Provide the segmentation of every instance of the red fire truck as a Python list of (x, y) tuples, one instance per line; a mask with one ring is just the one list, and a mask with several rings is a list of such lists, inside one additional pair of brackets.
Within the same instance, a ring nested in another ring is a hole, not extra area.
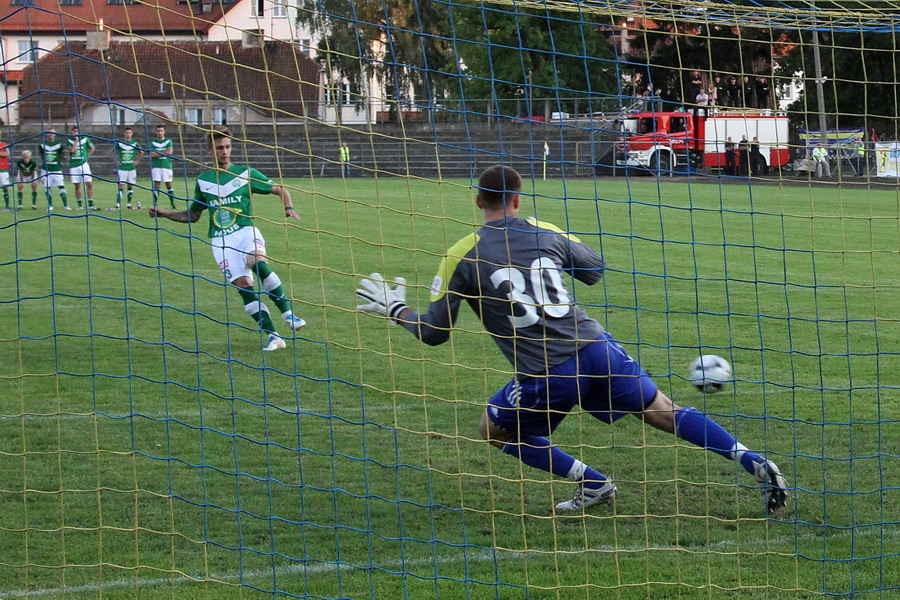
[[(789, 163), (788, 120), (787, 116), (766, 114), (770, 111), (747, 112), (741, 111), (716, 111), (709, 114), (682, 112), (646, 112), (629, 115), (624, 118), (622, 135), (617, 141), (616, 163), (618, 167), (641, 167), (661, 172), (684, 169), (686, 165), (696, 168), (724, 169), (727, 164), (725, 156), (725, 144), (729, 136), (736, 147), (745, 135), (748, 141), (758, 137), (760, 152), (767, 167), (780, 167)], [(741, 157), (738, 151), (735, 164), (740, 165)]]

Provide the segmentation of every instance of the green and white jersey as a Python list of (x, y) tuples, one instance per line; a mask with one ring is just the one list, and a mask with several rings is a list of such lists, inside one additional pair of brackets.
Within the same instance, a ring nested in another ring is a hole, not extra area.
[(88, 138), (80, 136), (76, 138), (71, 138), (67, 140), (68, 150), (70, 158), (70, 168), (79, 167), (87, 163), (90, 155), (90, 150), (94, 148), (93, 142)]
[(163, 154), (163, 157), (153, 156), (151, 158), (151, 168), (157, 168), (172, 169), (172, 161), (171, 157), (166, 151), (174, 147), (173, 141), (169, 138), (165, 138), (163, 139), (152, 139), (150, 142), (150, 150)]
[(269, 194), (275, 183), (259, 171), (246, 166), (233, 164), (225, 171), (213, 169), (201, 173), (198, 177), (190, 210), (198, 212), (209, 210), (209, 237), (213, 238), (227, 235), (247, 226), (252, 226), (252, 216), (251, 193)]
[(42, 166), (45, 171), (50, 172), (57, 172), (61, 171), (61, 161), (63, 149), (63, 142), (58, 140), (51, 143), (45, 141), (38, 147), (42, 158)]
[(29, 178), (34, 176), (37, 169), (37, 162), (32, 159), (26, 162), (23, 158), (18, 158), (15, 163), (17, 173), (24, 177)]
[(135, 162), (141, 149), (139, 143), (135, 140), (128, 141), (122, 140), (117, 140), (115, 144), (115, 152), (118, 164), (118, 169), (124, 171), (132, 171), (136, 169)]

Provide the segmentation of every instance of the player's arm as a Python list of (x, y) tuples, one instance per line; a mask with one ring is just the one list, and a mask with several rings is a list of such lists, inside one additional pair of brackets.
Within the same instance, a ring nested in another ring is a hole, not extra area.
[(201, 217), (203, 212), (192, 208), (187, 210), (179, 211), (157, 207), (150, 207), (148, 211), (151, 217), (165, 218), (180, 223), (196, 223)]
[(94, 152), (96, 148), (92, 141), (89, 138), (87, 141), (87, 155), (86, 159), (90, 158)]
[(10, 152), (8, 146), (4, 146), (0, 151), (0, 157), (8, 157), (10, 156)]
[[(452, 278), (447, 288), (443, 288), (443, 280), (440, 276), (435, 278), (435, 287), (431, 290), (432, 300), (426, 313), (417, 313), (406, 304), (406, 281), (402, 278), (395, 279), (393, 288), (379, 273), (374, 273), (368, 278), (361, 279), (361, 288), (356, 290), (358, 297), (368, 303), (357, 306), (358, 310), (384, 315), (403, 326), (421, 341), (433, 347), (448, 341), (463, 297), (452, 288), (462, 279)], [(438, 273), (445, 273), (446, 257)]]
[(142, 149), (137, 149), (137, 150), (133, 163), (136, 166), (140, 161), (143, 157), (145, 153)]
[(280, 185), (273, 185), (269, 193), (278, 196), (283, 204), (285, 216), (297, 220), (301, 219), (293, 206), (292, 198), (288, 189)]
[(572, 275), (578, 280), (589, 285), (593, 285), (599, 281), (602, 277), (605, 266), (605, 262), (598, 252), (581, 242), (570, 240), (568, 242), (568, 249), (570, 257), (570, 267), (572, 270)]

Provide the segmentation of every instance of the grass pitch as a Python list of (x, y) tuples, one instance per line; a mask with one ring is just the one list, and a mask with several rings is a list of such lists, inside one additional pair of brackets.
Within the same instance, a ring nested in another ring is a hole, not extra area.
[[(465, 307), (450, 343), (428, 349), (399, 327), (355, 311), (356, 279), (373, 271), (409, 278), (411, 305), (423, 308), (441, 253), (480, 222), (468, 182), (377, 179), (287, 181), (303, 221), (285, 223), (275, 197), (256, 198), (255, 207), (274, 267), (310, 325), (288, 339), (288, 349), (267, 355), (235, 292), (224, 287), (208, 247), (204, 220), (191, 228), (133, 211), (0, 213), (0, 589), (0, 598), (378, 598), (401, 595), (410, 598), (807, 598), (819, 595), (888, 595), (900, 582), (898, 390), (900, 386), (900, 269), (900, 211), (896, 190), (787, 187), (651, 181), (537, 181), (523, 211), (570, 231), (601, 250), (610, 268), (600, 285), (575, 287), (576, 298), (622, 342), (676, 402), (709, 412), (747, 445), (775, 459), (794, 486), (788, 510), (768, 519), (752, 479), (734, 464), (628, 419), (609, 427), (575, 412), (560, 427), (553, 441), (615, 479), (621, 492), (615, 506), (580, 516), (553, 517), (551, 506), (572, 493), (572, 485), (528, 469), (477, 439), (476, 426), (486, 399), (510, 377), (509, 366)], [(705, 398), (685, 380), (688, 363), (700, 353), (720, 353), (733, 363), (736, 381), (725, 392)], [(113, 205), (114, 186), (98, 183), (98, 205)]]

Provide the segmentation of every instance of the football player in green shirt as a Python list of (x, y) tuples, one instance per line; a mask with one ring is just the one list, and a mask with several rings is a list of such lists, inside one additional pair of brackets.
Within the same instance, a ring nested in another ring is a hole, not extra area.
[(32, 209), (36, 210), (37, 192), (37, 163), (32, 157), (32, 152), (29, 150), (23, 150), (20, 158), (16, 160), (15, 167), (17, 178), (17, 192), (18, 208), (22, 210), (23, 200), (23, 192), (25, 184), (29, 183), (31, 187), (31, 193)]
[(172, 155), (174, 146), (173, 141), (166, 137), (166, 130), (162, 124), (156, 127), (156, 138), (150, 141), (152, 194), (154, 207), (157, 203), (161, 183), (165, 183), (170, 202), (171, 208), (175, 208), (173, 185)]
[(70, 163), (69, 175), (75, 190), (75, 197), (79, 208), (82, 208), (82, 184), (85, 184), (86, 200), (86, 209), (91, 210), (98, 210), (94, 205), (93, 194), (92, 171), (88, 161), (95, 149), (93, 142), (88, 138), (79, 135), (79, 129), (76, 125), (71, 130), (71, 137), (67, 140)]
[(61, 165), (64, 149), (62, 141), (56, 139), (56, 128), (49, 128), (45, 134), (44, 139), (39, 148), (42, 160), (42, 168), (41, 177), (44, 181), (45, 190), (48, 206), (48, 211), (53, 211), (51, 187), (57, 187), (65, 210), (71, 210), (67, 203), (67, 197)]
[(118, 189), (115, 208), (120, 208), (124, 189), (127, 185), (127, 209), (132, 209), (133, 187), (136, 183), (136, 167), (143, 155), (143, 151), (137, 141), (133, 140), (133, 129), (127, 126), (123, 131), (123, 139), (114, 141), (114, 156), (117, 162)]
[[(228, 128), (219, 127), (210, 134), (208, 147), (215, 160), (216, 168), (207, 170), (198, 176), (192, 201), (187, 210), (179, 211), (150, 207), (150, 217), (163, 217), (176, 222), (189, 223), (197, 222), (206, 210), (209, 214), (209, 232), (214, 257), (228, 282), (236, 287), (243, 301), (246, 311), (268, 336), (262, 349), (267, 352), (283, 348), (287, 345), (276, 331), (268, 309), (263, 300), (267, 297), (275, 303), (289, 328), (296, 330), (304, 326), (306, 322), (293, 314), (291, 300), (286, 297), (279, 276), (267, 265), (265, 241), (259, 230), (253, 225), (251, 194), (270, 194), (278, 196), (283, 204), (286, 218), (300, 219), (293, 207), (290, 192), (255, 169), (231, 163), (232, 141)], [(263, 291), (257, 292), (254, 287), (254, 274), (259, 280)]]

